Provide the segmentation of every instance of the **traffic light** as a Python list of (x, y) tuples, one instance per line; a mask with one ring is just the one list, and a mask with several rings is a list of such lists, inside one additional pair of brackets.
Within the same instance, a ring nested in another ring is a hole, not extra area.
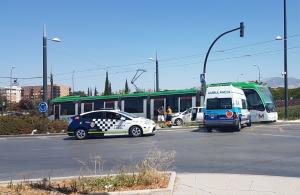
[(245, 27), (243, 22), (241, 22), (240, 25), (240, 37), (244, 37), (244, 29)]

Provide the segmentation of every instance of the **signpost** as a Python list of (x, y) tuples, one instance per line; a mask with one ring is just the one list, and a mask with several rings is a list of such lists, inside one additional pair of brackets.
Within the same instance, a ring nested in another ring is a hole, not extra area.
[(47, 112), (48, 108), (48, 104), (46, 102), (43, 102), (39, 103), (39, 107), (38, 105), (39, 109), (39, 112), (43, 113)]

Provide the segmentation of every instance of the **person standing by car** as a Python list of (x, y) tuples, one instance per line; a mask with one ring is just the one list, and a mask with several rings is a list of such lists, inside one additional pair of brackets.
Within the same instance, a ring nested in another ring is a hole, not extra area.
[(171, 123), (172, 115), (172, 111), (171, 106), (168, 106), (168, 108), (166, 112), (166, 123), (165, 124), (170, 127), (171, 125), (172, 127), (172, 121)]
[(158, 120), (156, 120), (160, 123), (164, 122), (165, 121), (164, 114), (164, 107), (162, 106), (160, 107), (159, 107), (157, 111), (158, 113)]

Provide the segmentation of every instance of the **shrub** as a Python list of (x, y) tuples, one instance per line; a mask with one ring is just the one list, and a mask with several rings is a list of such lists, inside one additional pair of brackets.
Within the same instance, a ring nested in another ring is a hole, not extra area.
[(65, 121), (60, 120), (54, 121), (48, 119), (41, 116), (32, 116), (26, 115), (24, 116), (0, 116), (0, 134), (3, 135), (25, 134), (29, 134), (33, 131), (31, 130), (37, 129), (39, 134), (40, 133), (44, 133), (48, 132), (52, 133), (56, 133), (61, 131), (67, 129), (67, 122)]

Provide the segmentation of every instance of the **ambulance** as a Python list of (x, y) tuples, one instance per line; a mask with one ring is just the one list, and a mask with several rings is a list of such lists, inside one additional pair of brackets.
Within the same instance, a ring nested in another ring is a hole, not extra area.
[(246, 97), (242, 89), (236, 88), (231, 85), (229, 86), (219, 86), (207, 87), (204, 105), (204, 125), (206, 129), (210, 132), (213, 128), (217, 128), (232, 127), (233, 130), (240, 131), (243, 126), (251, 126), (251, 116), (249, 111), (247, 105)]

